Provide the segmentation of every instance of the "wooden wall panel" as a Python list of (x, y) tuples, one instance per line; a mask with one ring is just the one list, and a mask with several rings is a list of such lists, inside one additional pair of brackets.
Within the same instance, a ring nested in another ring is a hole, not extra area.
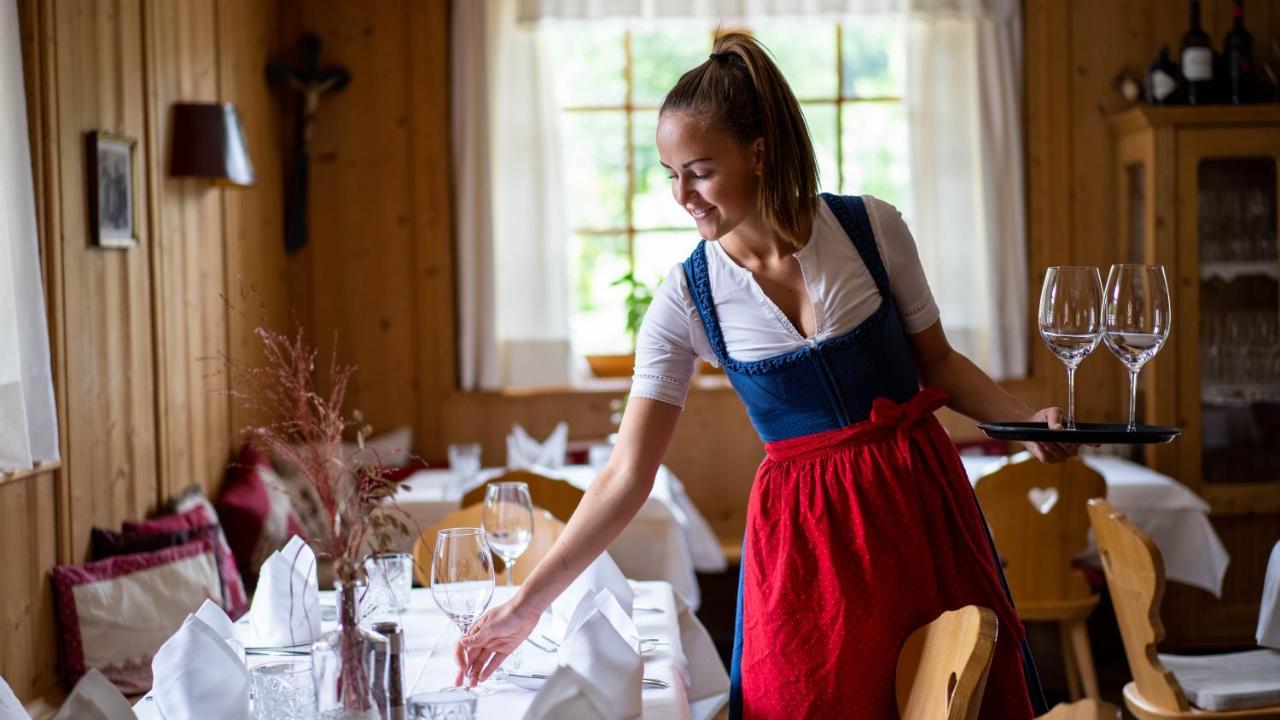
[(56, 671), (56, 649), (52, 640), (54, 636), (52, 592), (46, 573), (54, 563), (57, 544), (54, 524), (40, 519), (54, 517), (54, 486), (51, 475), (43, 474), (0, 484), (0, 555), (3, 581), (0, 585), (0, 633), (5, 639), (0, 645), (0, 675), (10, 684), (18, 698), (31, 698), (47, 692)]

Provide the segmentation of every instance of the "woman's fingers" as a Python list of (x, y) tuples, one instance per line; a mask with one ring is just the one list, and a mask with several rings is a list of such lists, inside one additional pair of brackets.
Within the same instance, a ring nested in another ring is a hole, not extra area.
[(479, 675), (478, 682), (482, 682), (488, 679), (501, 665), (509, 655), (509, 653), (503, 652), (495, 652), (488, 660)]

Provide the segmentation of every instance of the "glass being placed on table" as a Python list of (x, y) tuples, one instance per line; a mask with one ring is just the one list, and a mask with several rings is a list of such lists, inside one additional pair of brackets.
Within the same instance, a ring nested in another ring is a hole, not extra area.
[(1131, 432), (1136, 429), (1135, 414), (1137, 376), (1144, 364), (1157, 354), (1167, 339), (1171, 322), (1171, 304), (1165, 273), (1162, 266), (1117, 264), (1111, 266), (1104, 293), (1104, 340), (1108, 348), (1125, 364), (1129, 372), (1129, 410), (1127, 430)]
[(1040, 301), (1038, 323), (1040, 336), (1050, 350), (1065, 363), (1068, 375), (1068, 393), (1066, 429), (1075, 430), (1074, 376), (1076, 368), (1098, 345), (1102, 332), (1102, 286), (1098, 269), (1093, 267), (1051, 267), (1046, 270)]
[(513, 585), (513, 574), (515, 562), (528, 548), (532, 538), (534, 520), (528, 485), (524, 482), (496, 482), (487, 484), (482, 518), (482, 522), (489, 545), (498, 556), (502, 558), (506, 572), (508, 588)]
[(455, 485), (451, 490), (460, 495), (466, 492), (482, 470), (481, 457), (481, 445), (477, 443), (458, 443), (448, 445), (449, 468)]
[[(458, 627), (464, 636), (488, 605), (495, 590), (495, 578), (491, 550), (483, 528), (453, 528), (438, 531), (431, 569), (431, 591), (436, 604)], [(441, 689), (445, 692), (466, 691), (451, 686)]]

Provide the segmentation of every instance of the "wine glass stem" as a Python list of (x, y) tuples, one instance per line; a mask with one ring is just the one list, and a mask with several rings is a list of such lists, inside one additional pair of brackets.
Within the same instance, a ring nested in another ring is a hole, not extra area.
[(1136, 385), (1138, 374), (1138, 370), (1131, 368), (1129, 370), (1129, 400), (1128, 409), (1129, 409), (1127, 430), (1131, 432), (1136, 430), (1135, 414), (1136, 406)]
[(1068, 396), (1067, 409), (1066, 430), (1075, 430), (1075, 411), (1074, 388), (1074, 378), (1076, 369), (1075, 365), (1067, 365)]
[(516, 560), (515, 558), (508, 559), (504, 557), (504, 561), (506, 566), (506, 578), (508, 587), (513, 587), (513, 582), (514, 568)]

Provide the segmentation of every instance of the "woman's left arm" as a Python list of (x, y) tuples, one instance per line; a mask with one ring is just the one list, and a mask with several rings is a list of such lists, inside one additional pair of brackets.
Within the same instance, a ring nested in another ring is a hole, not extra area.
[[(1050, 428), (1061, 428), (1066, 415), (1059, 407), (1050, 407), (1035, 411), (1018, 398), (1005, 390), (966, 357), (952, 348), (947, 340), (940, 320), (920, 332), (908, 335), (922, 385), (943, 390), (949, 395), (948, 407), (979, 422), (1016, 421), (1032, 421), (1047, 422)], [(1078, 449), (1078, 445), (1051, 443), (1023, 443), (1035, 456), (1045, 462), (1061, 462), (1075, 455)]]

